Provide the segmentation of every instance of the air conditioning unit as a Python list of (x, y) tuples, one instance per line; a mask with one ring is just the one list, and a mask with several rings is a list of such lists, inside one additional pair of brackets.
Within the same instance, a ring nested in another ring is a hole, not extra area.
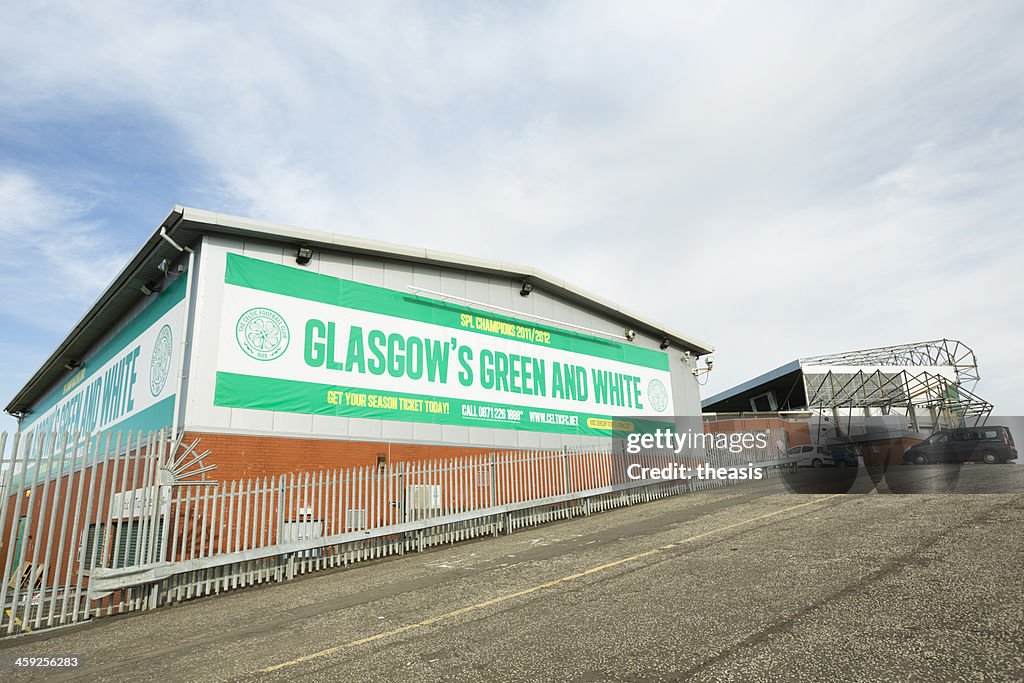
[(406, 489), (405, 501), (406, 521), (422, 519), (441, 514), (443, 505), (443, 496), (442, 485), (408, 485)]
[(354, 531), (366, 528), (366, 513), (365, 509), (347, 509), (345, 512), (345, 523), (346, 531)]

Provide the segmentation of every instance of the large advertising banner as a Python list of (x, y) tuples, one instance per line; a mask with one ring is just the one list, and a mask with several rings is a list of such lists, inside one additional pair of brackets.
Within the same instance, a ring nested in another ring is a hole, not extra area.
[(33, 408), (20, 424), (22, 433), (92, 432), (102, 430), (153, 430), (172, 426), (174, 405), (180, 374), (178, 367), (184, 311), (184, 296), (186, 275), (182, 275), (99, 350), (83, 360), (83, 364), (60, 386)]
[(227, 255), (214, 403), (219, 406), (339, 416), (601, 436), (635, 429), (634, 418), (674, 414), (668, 354), (593, 336), (527, 322), (432, 299), (232, 254)]

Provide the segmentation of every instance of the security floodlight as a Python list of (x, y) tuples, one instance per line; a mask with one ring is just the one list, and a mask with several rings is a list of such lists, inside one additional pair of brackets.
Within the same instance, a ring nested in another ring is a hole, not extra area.
[(524, 281), (521, 288), (520, 295), (523, 297), (527, 297), (533, 290), (533, 284), (527, 281)]
[(296, 255), (296, 263), (300, 265), (307, 265), (311, 261), (313, 252), (310, 247), (303, 245), (298, 248)]
[(67, 370), (74, 370), (82, 365), (81, 361), (74, 359), (70, 359), (65, 363), (64, 368)]
[(665, 339), (661, 342), (660, 346), (660, 350), (664, 350), (668, 349), (671, 343), (669, 339)]
[(714, 361), (713, 357), (709, 355), (704, 358), (706, 368), (702, 369), (695, 367), (692, 370), (693, 375), (696, 377), (711, 372), (713, 368)]
[(635, 340), (636, 334), (635, 330), (631, 329), (626, 329), (624, 333), (626, 340), (631, 342)]

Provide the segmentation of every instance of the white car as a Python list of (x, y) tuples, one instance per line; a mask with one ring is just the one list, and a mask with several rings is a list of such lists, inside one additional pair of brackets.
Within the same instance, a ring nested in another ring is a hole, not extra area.
[(834, 465), (833, 460), (824, 446), (800, 445), (791, 447), (787, 451), (787, 456), (791, 457), (798, 456), (797, 467), (806, 466), (818, 468), (825, 466), (830, 466)]

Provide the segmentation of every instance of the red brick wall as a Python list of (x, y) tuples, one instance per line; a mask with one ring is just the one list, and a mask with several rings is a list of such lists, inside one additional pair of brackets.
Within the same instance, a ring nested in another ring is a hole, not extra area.
[(808, 421), (796, 421), (773, 417), (769, 418), (736, 418), (704, 422), (705, 432), (714, 432), (731, 433), (765, 429), (774, 430), (781, 429), (785, 431), (787, 440), (787, 446), (810, 444), (810, 427)]
[(292, 472), (330, 470), (341, 468), (376, 464), (378, 456), (384, 456), (389, 463), (435, 460), (473, 454), (481, 454), (513, 449), (423, 445), (340, 440), (289, 438), (269, 436), (247, 436), (189, 432), (182, 443), (189, 444), (197, 437), (201, 439), (198, 451), (211, 450), (204, 462), (217, 465), (217, 469), (206, 474), (208, 479), (224, 481), (254, 477), (275, 476)]

